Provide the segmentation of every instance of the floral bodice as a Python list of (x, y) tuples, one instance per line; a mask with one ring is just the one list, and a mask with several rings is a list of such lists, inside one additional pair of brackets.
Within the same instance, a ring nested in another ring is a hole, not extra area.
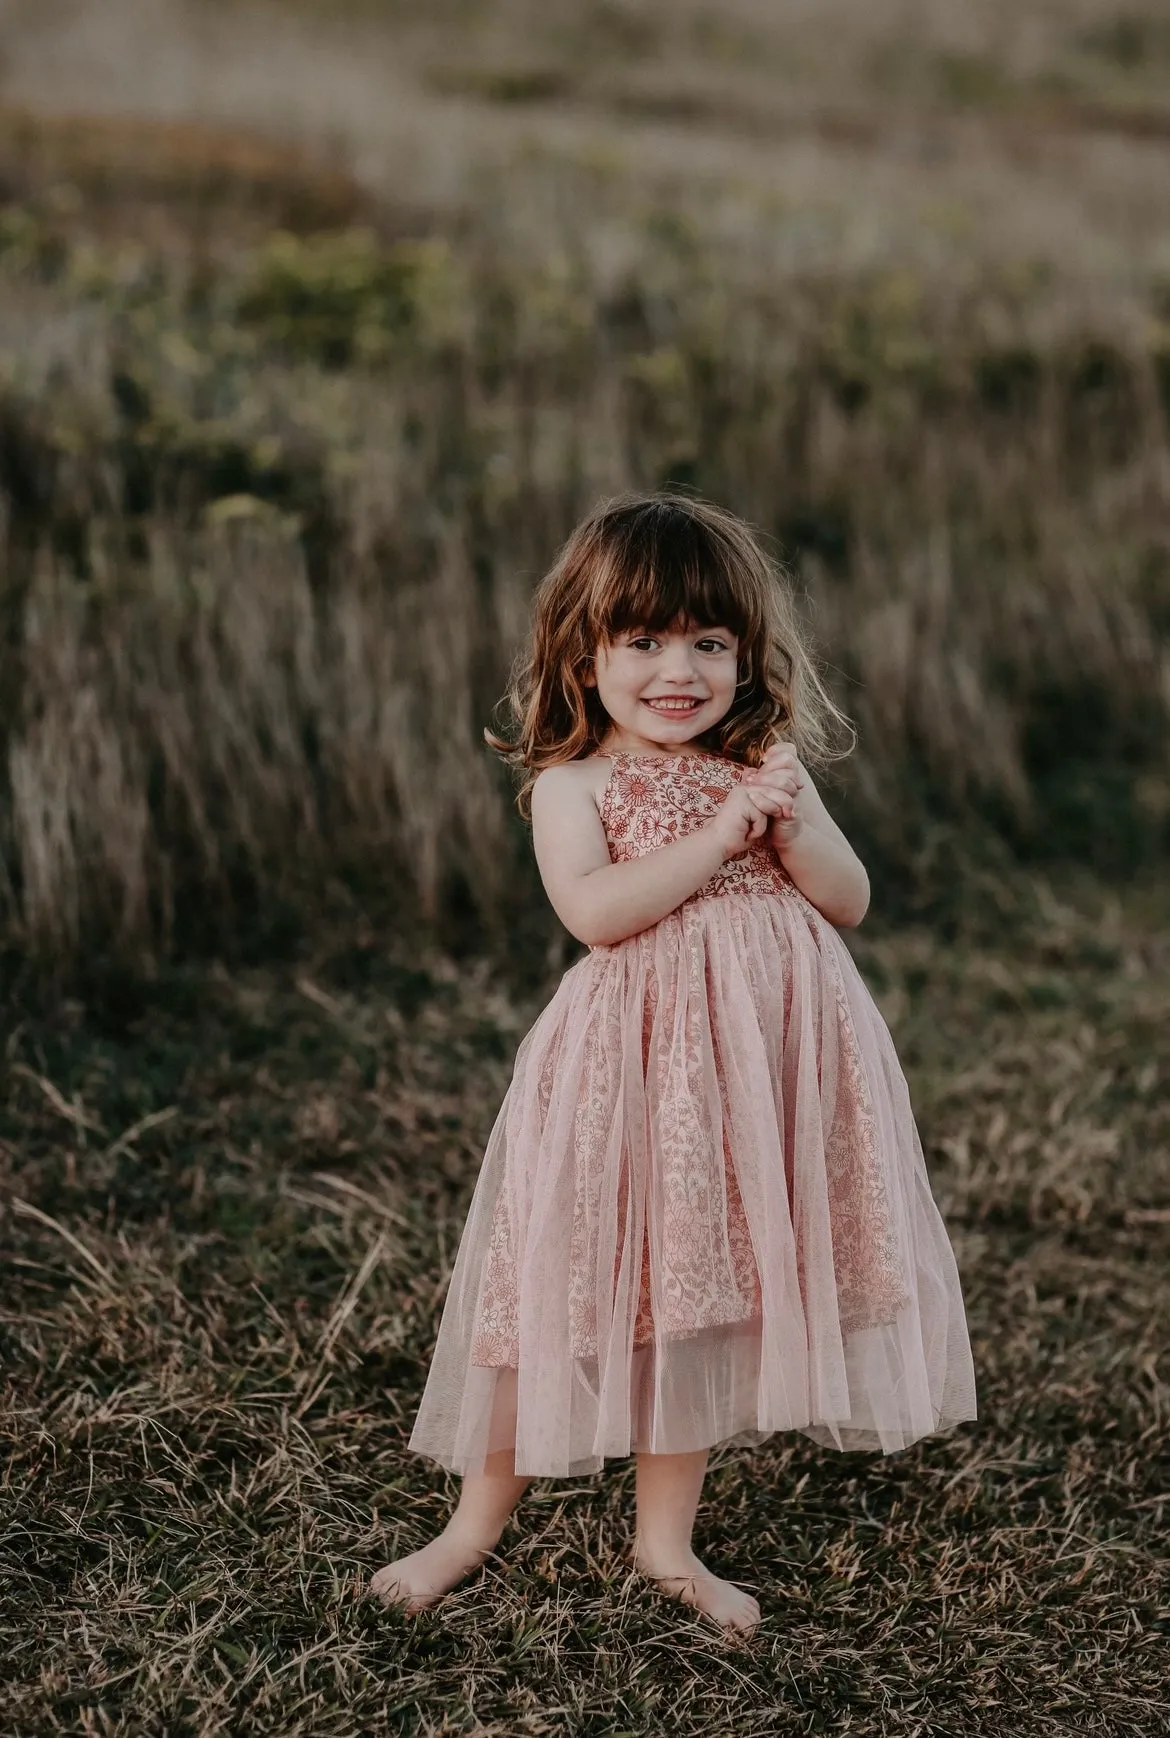
[[(613, 862), (629, 861), (694, 832), (711, 820), (747, 769), (730, 760), (689, 751), (661, 757), (638, 756), (626, 751), (613, 751), (605, 757), (612, 762), (612, 772), (601, 799), (600, 814)], [(771, 845), (760, 842), (725, 862), (689, 899), (695, 900), (733, 893), (793, 896), (797, 891)]]

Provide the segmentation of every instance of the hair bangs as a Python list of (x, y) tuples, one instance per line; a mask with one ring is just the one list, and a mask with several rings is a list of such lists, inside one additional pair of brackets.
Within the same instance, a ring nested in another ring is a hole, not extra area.
[(616, 538), (608, 560), (599, 569), (592, 613), (598, 638), (609, 641), (636, 628), (658, 633), (683, 622), (702, 627), (724, 627), (742, 640), (761, 627), (750, 586), (743, 584), (742, 570), (717, 534), (685, 508), (670, 502), (648, 514), (643, 512)]

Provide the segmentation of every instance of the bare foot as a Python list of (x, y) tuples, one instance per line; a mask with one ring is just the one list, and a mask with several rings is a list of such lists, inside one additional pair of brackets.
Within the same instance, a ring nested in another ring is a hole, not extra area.
[(760, 1607), (754, 1598), (735, 1585), (712, 1574), (692, 1551), (651, 1554), (643, 1544), (634, 1553), (634, 1568), (653, 1581), (666, 1594), (693, 1606), (722, 1627), (750, 1634), (761, 1621)]
[(458, 1534), (446, 1530), (422, 1549), (397, 1560), (379, 1570), (371, 1579), (368, 1591), (388, 1604), (402, 1604), (408, 1614), (414, 1614), (431, 1606), (444, 1594), (477, 1569), (490, 1553), (489, 1549), (479, 1548)]

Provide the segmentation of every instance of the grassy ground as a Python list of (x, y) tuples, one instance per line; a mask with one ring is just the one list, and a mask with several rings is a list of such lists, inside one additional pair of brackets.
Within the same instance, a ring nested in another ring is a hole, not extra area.
[(523, 991), (475, 958), (400, 957), (348, 935), (283, 969), (187, 971), (7, 1023), (3, 1194), (4, 1485), (0, 1717), (8, 1733), (489, 1734), (980, 1734), (1152, 1734), (1165, 1730), (1167, 1323), (1170, 1217), (1163, 1034), (1170, 1007), (1165, 895), (1105, 899), (1087, 884), (1032, 887), (1032, 922), (998, 945), (944, 949), (929, 930), (858, 931), (855, 947), (905, 1057), (938, 1197), (960, 1262), (976, 1359), (980, 1420), (892, 1459), (835, 1457), (794, 1434), (720, 1459), (701, 1518), (702, 1548), (757, 1588), (768, 1617), (750, 1650), (736, 1650), (629, 1579), (624, 1562), (633, 1489), (627, 1462), (573, 1485), (538, 1483), (490, 1569), (436, 1613), (411, 1621), (362, 1602), (363, 1580), (396, 1548), (420, 1543), (446, 1512), (452, 1484), (403, 1450), (475, 1169), (520, 1036), (556, 977)]

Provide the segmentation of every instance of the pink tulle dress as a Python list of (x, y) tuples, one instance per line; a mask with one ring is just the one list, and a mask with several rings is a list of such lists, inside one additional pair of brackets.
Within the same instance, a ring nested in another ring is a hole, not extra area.
[[(615, 944), (597, 946), (570, 968), (519, 1047), (511, 1082), (491, 1134), (458, 1252), (410, 1447), (460, 1474), (482, 1470), (487, 1454), (512, 1447), (518, 1474), (577, 1475), (632, 1452), (683, 1452), (798, 1429), (823, 1447), (891, 1453), (976, 1416), (973, 1364), (956, 1261), (932, 1193), (903, 1075), (887, 1028), (839, 934), (795, 887), (771, 847), (761, 844), (728, 861), (690, 898), (652, 927)], [(600, 809), (612, 859), (626, 862), (703, 827), (744, 773), (737, 763), (688, 751), (655, 758), (615, 752)]]

